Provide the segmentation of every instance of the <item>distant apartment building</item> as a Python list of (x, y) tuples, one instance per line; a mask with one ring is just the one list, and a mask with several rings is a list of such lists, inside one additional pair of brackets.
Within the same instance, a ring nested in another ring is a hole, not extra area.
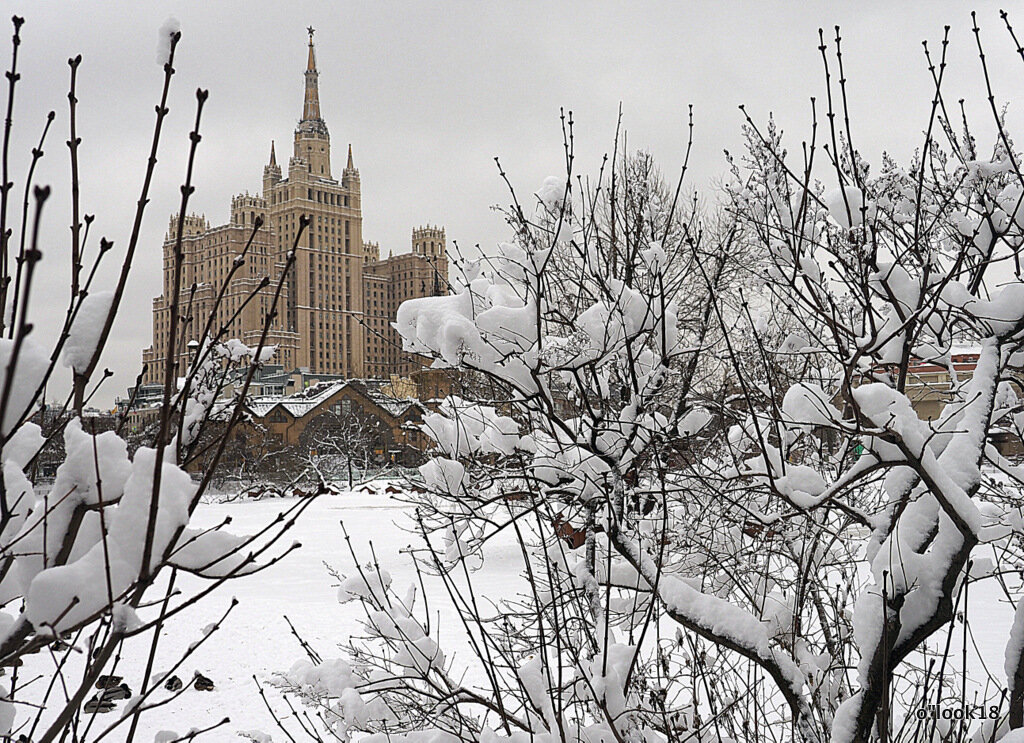
[[(163, 293), (153, 300), (153, 345), (142, 353), (148, 368), (142, 382), (149, 386), (162, 385), (164, 365), (168, 353), (174, 353), (181, 376), (201, 336), (207, 317), (213, 316), (212, 333), (226, 326), (226, 338), (238, 338), (251, 347), (257, 345), (287, 253), (296, 245), (296, 260), (282, 291), (266, 344), (278, 347), (274, 362), (287, 369), (300, 369), (311, 374), (355, 378), (405, 376), (424, 366), (424, 359), (400, 352), (400, 341), (391, 326), (399, 305), (409, 298), (448, 293), (448, 261), (444, 228), (424, 227), (412, 230), (412, 252), (381, 259), (379, 244), (363, 240), (360, 174), (354, 165), (351, 144), (340, 180), (333, 177), (329, 130), (321, 115), (315, 50), (310, 30), (303, 113), (294, 133), (293, 151), (284, 174), (272, 142), (269, 162), (264, 168), (261, 196), (239, 195), (232, 200), (229, 224), (213, 227), (200, 215), (172, 216), (163, 247)], [(170, 316), (175, 276), (174, 253), (180, 220), (182, 225), (181, 309), (195, 320), (181, 326), (172, 350), (168, 348)], [(259, 216), (263, 222), (241, 266), (235, 266)], [(310, 217), (310, 224), (295, 243), (302, 215)], [(213, 310), (222, 286), (225, 290), (219, 308)], [(270, 286), (259, 288), (263, 277), (270, 277)]]
[(370, 243), (365, 251), (366, 261), (363, 267), (364, 313), (366, 320), (366, 374), (371, 377), (382, 378), (394, 375), (406, 377), (426, 365), (427, 360), (401, 351), (401, 339), (390, 323), (395, 319), (398, 306), (409, 298), (447, 294), (448, 283), (446, 245), (444, 228), (424, 227), (412, 231), (412, 253), (390, 256), (384, 260), (379, 260), (379, 246)]
[[(904, 391), (918, 418), (924, 421), (938, 421), (953, 396), (954, 386), (967, 382), (974, 374), (981, 352), (981, 346), (965, 342), (959, 342), (952, 345), (949, 354), (948, 365), (915, 357), (909, 363)], [(1018, 458), (1024, 455), (1021, 432), (1014, 422), (1016, 416), (1006, 416), (988, 431), (988, 439), (1003, 455)], [(1006, 376), (1000, 381), (1010, 384), (1019, 396), (1024, 388), (1024, 368), (1013, 364), (1006, 369)], [(837, 392), (832, 401), (848, 419), (855, 415), (854, 408), (841, 392)], [(895, 367), (878, 366), (873, 370), (876, 375), (890, 374), (894, 379), (898, 371)], [(854, 377), (854, 386), (873, 380), (873, 378)]]

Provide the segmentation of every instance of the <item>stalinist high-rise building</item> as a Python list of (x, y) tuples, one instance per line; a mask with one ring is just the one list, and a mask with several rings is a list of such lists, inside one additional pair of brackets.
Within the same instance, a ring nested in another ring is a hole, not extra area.
[[(226, 338), (238, 338), (252, 347), (258, 342), (269, 302), (288, 253), (295, 241), (301, 215), (307, 215), (311, 222), (299, 239), (295, 265), (289, 273), (268, 343), (279, 347), (274, 361), (288, 369), (356, 377), (383, 377), (409, 373), (422, 365), (422, 360), (400, 353), (391, 325), (400, 302), (413, 297), (447, 293), (448, 261), (443, 227), (414, 228), (411, 253), (380, 259), (380, 245), (363, 241), (360, 171), (354, 166), (351, 144), (339, 180), (332, 169), (330, 133), (321, 112), (313, 29), (309, 29), (302, 118), (296, 128), (286, 173), (278, 163), (275, 145), (271, 143), (269, 163), (263, 169), (262, 196), (240, 195), (233, 198), (229, 224), (212, 228), (204, 217), (189, 214), (184, 220), (182, 243), (185, 256), (181, 287), (184, 307), (191, 297), (192, 314), (200, 326), (214, 313), (213, 333), (227, 325)], [(163, 294), (153, 300), (153, 345), (142, 353), (148, 368), (144, 382), (162, 384), (174, 274), (174, 249), (179, 218), (174, 215), (165, 239)], [(186, 323), (175, 344), (181, 375), (203, 327)], [(241, 268), (233, 267), (259, 215), (265, 220)], [(223, 285), (227, 288), (220, 306), (214, 311), (214, 302)], [(270, 277), (272, 286), (258, 290), (260, 279)], [(255, 290), (258, 296), (242, 309), (246, 297)]]

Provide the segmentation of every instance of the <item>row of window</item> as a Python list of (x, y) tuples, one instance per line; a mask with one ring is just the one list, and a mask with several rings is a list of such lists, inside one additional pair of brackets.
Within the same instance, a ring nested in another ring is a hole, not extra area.
[[(349, 196), (307, 187), (306, 199), (333, 206), (350, 207)], [(270, 204), (283, 203), (288, 200), (301, 198), (301, 191), (299, 187), (288, 187), (270, 192)]]

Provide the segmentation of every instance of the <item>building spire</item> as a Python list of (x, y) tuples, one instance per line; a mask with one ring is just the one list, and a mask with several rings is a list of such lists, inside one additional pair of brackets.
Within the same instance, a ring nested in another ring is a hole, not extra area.
[(277, 165), (276, 161), (276, 157), (274, 141), (273, 139), (272, 142), (270, 156), (270, 161), (269, 165), (273, 167)]
[(294, 152), (294, 163), (302, 165), (309, 174), (327, 179), (331, 179), (330, 154), (330, 139), (327, 126), (321, 114), (318, 86), (319, 73), (317, 69), (313, 39), (314, 29), (309, 26), (309, 52), (307, 68), (304, 73), (305, 85), (305, 94), (302, 118), (295, 129)]
[(348, 148), (348, 158), (346, 168), (349, 170), (354, 169), (352, 149), (351, 143), (349, 143)]
[(307, 67), (305, 74), (305, 97), (302, 121), (321, 121), (319, 96), (318, 91), (318, 72), (316, 66), (313, 36), (315, 29), (311, 26), (307, 28), (309, 35), (309, 47)]

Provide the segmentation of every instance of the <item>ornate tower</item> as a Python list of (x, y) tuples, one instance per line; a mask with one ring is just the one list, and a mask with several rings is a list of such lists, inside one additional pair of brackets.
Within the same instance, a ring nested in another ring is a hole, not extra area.
[[(329, 133), (321, 112), (313, 34), (310, 27), (307, 65), (304, 74), (304, 110), (295, 132), (295, 147), (283, 178), (272, 148), (271, 163), (264, 168), (263, 191), (269, 224), (277, 244), (277, 260), (283, 263), (292, 247), (296, 247), (295, 264), (287, 279), (288, 302), (283, 311), (286, 327), (301, 338), (294, 356), (294, 366), (318, 373), (359, 377), (364, 375), (363, 292), (362, 270), (364, 261), (359, 174), (350, 155), (340, 183), (331, 174)], [(301, 218), (309, 218), (310, 224), (295, 244)]]
[(309, 41), (307, 68), (305, 72), (305, 94), (302, 118), (295, 130), (294, 149), (294, 157), (305, 161), (309, 173), (326, 179), (331, 179), (330, 156), (330, 140), (326, 122), (321, 118), (318, 84), (318, 73), (313, 42), (314, 28), (308, 27)]
[(431, 275), (426, 281), (426, 285), (422, 290), (433, 295), (442, 295), (447, 293), (448, 281), (448, 259), (446, 249), (446, 239), (444, 227), (428, 226), (412, 230), (412, 251), (414, 255), (421, 256), (430, 267)]
[(412, 230), (412, 252), (433, 261), (440, 258), (446, 258), (446, 240), (444, 227), (438, 227), (429, 225)]

